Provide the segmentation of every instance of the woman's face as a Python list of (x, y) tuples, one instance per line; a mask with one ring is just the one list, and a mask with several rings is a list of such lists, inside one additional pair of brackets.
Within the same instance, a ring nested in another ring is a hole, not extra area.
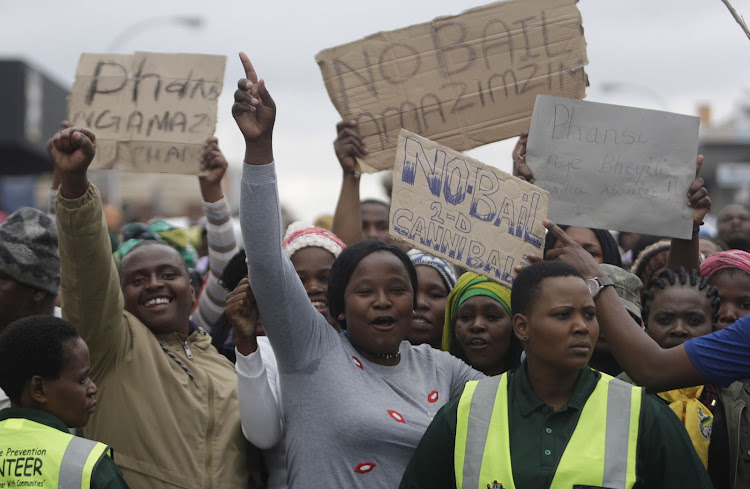
[(519, 313), (514, 318), (514, 330), (524, 343), (529, 367), (541, 368), (562, 372), (578, 370), (586, 366), (592, 354), (599, 332), (595, 305), (585, 281), (579, 277), (573, 276), (545, 278), (541, 283), (527, 318)]
[(325, 317), (329, 324), (334, 325), (334, 322), (329, 313), (327, 300), (328, 282), (330, 275), (330, 271), (335, 259), (334, 255), (325, 249), (318, 247), (308, 247), (300, 249), (293, 254), (290, 259), (308, 295), (313, 306)]
[(457, 309), (455, 320), (455, 335), (468, 364), (488, 375), (496, 375), (506, 370), (508, 352), (510, 347), (513, 328), (511, 317), (502, 305), (493, 298), (486, 296), (476, 296), (468, 299)]
[(671, 286), (658, 292), (652, 300), (647, 322), (646, 331), (661, 347), (666, 349), (680, 345), (689, 339), (711, 333), (712, 329), (712, 312), (710, 303), (704, 292), (689, 286)]
[(722, 329), (728, 327), (739, 319), (750, 313), (750, 275), (738, 269), (719, 270), (709, 279), (709, 283), (717, 288), (719, 297), (721, 301), (716, 329)]
[(352, 345), (367, 359), (374, 362), (388, 364), (376, 354), (392, 354), (398, 351), (400, 342), (404, 340), (410, 329), (412, 320), (414, 291), (406, 267), (396, 255), (387, 251), (378, 251), (370, 254), (360, 261), (354, 270), (344, 291), (344, 312), (337, 318), (346, 322), (347, 336)]
[[(603, 251), (601, 244), (592, 229), (584, 227), (571, 226), (564, 230), (565, 232), (571, 239), (577, 243), (586, 251), (593, 256), (598, 263), (604, 263)], [(562, 242), (559, 239), (555, 244), (554, 248), (556, 249), (564, 246)]]
[(426, 343), (435, 348), (440, 348), (445, 317), (445, 303), (449, 291), (441, 275), (431, 266), (420, 265), (416, 267), (418, 281), (417, 304), (407, 339), (414, 345)]

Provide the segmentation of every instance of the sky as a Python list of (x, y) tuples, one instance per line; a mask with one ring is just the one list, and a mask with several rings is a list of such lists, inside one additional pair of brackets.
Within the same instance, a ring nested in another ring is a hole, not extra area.
[[(36, 0), (32, 2), (0, 1), (0, 58), (23, 59), (67, 87), (71, 87), (81, 52), (129, 52), (140, 51), (221, 54), (228, 56), (224, 90), (220, 100), (216, 134), (229, 163), (239, 169), (245, 146), (230, 113), (234, 88), (244, 73), (236, 53), (246, 51), (277, 104), (274, 144), (281, 198), (297, 218), (310, 221), (322, 212), (333, 212), (341, 183), (341, 171), (332, 148), (336, 123), (341, 119), (330, 100), (314, 57), (319, 51), (373, 34), (424, 22), (485, 4), (480, 0), (381, 0), (374, 2), (336, 0), (252, 2), (183, 0), (179, 2), (132, 0), (125, 2)], [(710, 103), (713, 123), (728, 120), (741, 100), (750, 100), (750, 41), (720, 0), (579, 0), (589, 59), (587, 100), (697, 115), (698, 104)], [(509, 172), (512, 139), (468, 151), (470, 156)], [(362, 198), (383, 196), (379, 175), (363, 176)], [(193, 29), (174, 22), (174, 16), (197, 16), (203, 20), (201, 28)], [(750, 19), (750, 0), (731, 0), (735, 8)]]

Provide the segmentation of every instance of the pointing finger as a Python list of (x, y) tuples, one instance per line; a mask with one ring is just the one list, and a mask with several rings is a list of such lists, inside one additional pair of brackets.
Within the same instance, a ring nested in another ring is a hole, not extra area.
[(240, 52), (239, 56), (246, 74), (246, 78), (255, 83), (258, 81), (257, 75), (255, 71), (251, 62), (248, 57), (244, 52)]
[(551, 233), (565, 246), (574, 245), (576, 244), (562, 229), (549, 219), (544, 219), (543, 224), (548, 230)]

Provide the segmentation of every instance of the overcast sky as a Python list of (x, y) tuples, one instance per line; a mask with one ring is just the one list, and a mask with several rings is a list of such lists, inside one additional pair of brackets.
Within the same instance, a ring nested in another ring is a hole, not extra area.
[[(320, 213), (333, 211), (340, 184), (340, 171), (332, 147), (338, 115), (328, 97), (314, 55), (323, 49), (363, 38), (368, 35), (428, 21), (488, 3), (480, 0), (380, 0), (373, 2), (339, 0), (247, 2), (223, 0), (166, 2), (131, 0), (126, 2), (37, 0), (26, 2), (0, 2), (0, 57), (24, 59), (69, 88), (72, 84), (78, 59), (82, 52), (107, 52), (118, 36), (139, 22), (179, 15), (200, 16), (205, 23), (196, 31), (166, 20), (157, 20), (128, 35), (116, 46), (118, 52), (146, 51), (221, 54), (228, 56), (224, 93), (220, 99), (217, 135), (229, 160), (239, 166), (245, 148), (230, 113), (233, 89), (243, 74), (236, 52), (246, 51), (274, 97), (278, 110), (274, 141), (282, 198), (298, 217), (310, 220)], [(729, 118), (735, 105), (750, 93), (750, 42), (720, 0), (579, 0), (588, 49), (588, 100), (658, 109), (695, 115), (698, 103), (710, 103), (715, 123)], [(510, 167), (511, 140), (472, 150), (467, 154), (507, 171)], [(363, 197), (380, 195), (378, 175), (363, 180)], [(750, 0), (731, 0), (739, 12), (750, 17)], [(620, 83), (618, 90), (604, 90), (605, 83)]]

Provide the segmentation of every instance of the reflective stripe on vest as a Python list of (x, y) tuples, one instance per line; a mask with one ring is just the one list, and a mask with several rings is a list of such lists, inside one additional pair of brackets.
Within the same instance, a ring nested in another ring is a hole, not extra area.
[(3, 452), (0, 456), (0, 482), (21, 481), (40, 484), (44, 487), (63, 489), (90, 489), (93, 471), (100, 460), (105, 456), (111, 454), (110, 448), (105, 444), (74, 436), (52, 427), (23, 418), (10, 418), (0, 422), (0, 437), (3, 441)]
[[(585, 485), (615, 489), (631, 489), (635, 483), (636, 450), (643, 390), (603, 374), (583, 408), (576, 426), (558, 463), (550, 489), (568, 489), (574, 485)], [(485, 489), (496, 481), (506, 489), (517, 489), (513, 479), (510, 452), (507, 394), (508, 386), (507, 374), (467, 383), (458, 405), (454, 461), (457, 489)]]

